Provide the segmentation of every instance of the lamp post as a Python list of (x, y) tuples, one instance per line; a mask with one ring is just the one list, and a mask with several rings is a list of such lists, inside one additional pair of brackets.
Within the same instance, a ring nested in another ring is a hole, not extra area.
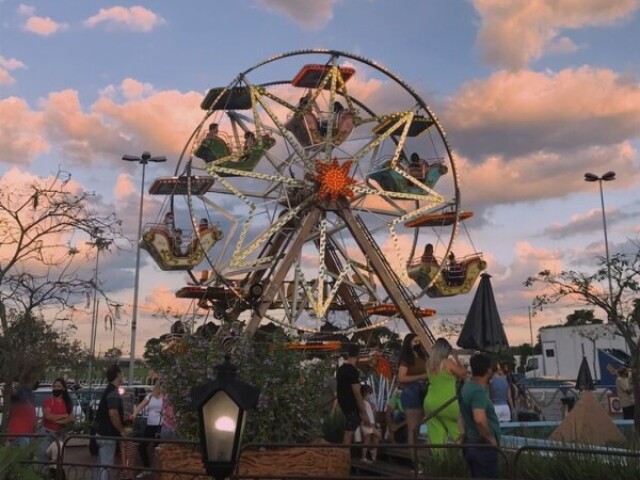
[(99, 237), (101, 230), (97, 230), (93, 233), (95, 237), (93, 242), (87, 242), (87, 244), (96, 247), (96, 259), (93, 283), (94, 290), (91, 329), (89, 346), (90, 350), (89, 366), (88, 368), (89, 386), (90, 392), (92, 392), (93, 384), (92, 380), (93, 370), (93, 365), (95, 354), (95, 347), (97, 331), (98, 307), (98, 297), (97, 299), (98, 287), (99, 257), (102, 250), (106, 250), (111, 245), (112, 241)]
[(592, 173), (584, 173), (584, 180), (588, 182), (598, 182), (599, 184), (603, 224), (605, 244), (605, 249), (608, 277), (609, 295), (610, 304), (613, 314), (614, 305), (614, 301), (612, 283), (611, 268), (608, 241), (605, 209), (603, 192), (602, 181), (611, 181), (615, 179), (616, 175), (612, 170), (599, 177)]
[(246, 411), (256, 407), (260, 390), (237, 379), (237, 368), (229, 362), (231, 357), (227, 354), (223, 363), (216, 367), (217, 373), (216, 379), (191, 389), (192, 402), (198, 413), (202, 459), (208, 474), (217, 480), (225, 480), (233, 471), (240, 452), (240, 447), (246, 419)]
[(138, 300), (139, 289), (140, 259), (141, 252), (140, 245), (140, 240), (142, 233), (142, 222), (144, 195), (145, 173), (147, 163), (152, 162), (156, 163), (165, 162), (167, 160), (165, 156), (152, 157), (148, 151), (144, 151), (140, 157), (129, 155), (124, 155), (121, 159), (131, 162), (137, 162), (142, 165), (142, 174), (138, 229), (136, 243), (136, 256), (133, 305), (133, 309), (131, 325), (131, 341), (130, 352), (129, 375), (129, 386), (131, 386), (133, 381), (135, 362), (135, 349), (137, 322)]

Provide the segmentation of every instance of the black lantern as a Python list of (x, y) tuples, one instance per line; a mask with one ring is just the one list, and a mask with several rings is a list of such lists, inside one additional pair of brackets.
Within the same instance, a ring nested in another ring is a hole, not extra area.
[(246, 419), (246, 411), (256, 407), (259, 396), (259, 389), (240, 381), (237, 377), (237, 368), (229, 362), (231, 357), (227, 354), (223, 363), (216, 367), (217, 373), (216, 379), (191, 389), (191, 395), (192, 401), (198, 413), (200, 430), (201, 454), (208, 474), (219, 480), (226, 478), (233, 472), (240, 451), (240, 447)]

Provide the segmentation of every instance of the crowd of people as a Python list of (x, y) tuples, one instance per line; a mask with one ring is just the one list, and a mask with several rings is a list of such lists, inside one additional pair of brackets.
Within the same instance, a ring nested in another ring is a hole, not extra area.
[[(116, 456), (120, 442), (121, 464), (132, 465), (136, 459), (125, 447), (125, 439), (129, 437), (148, 439), (135, 444), (144, 467), (151, 467), (150, 455), (156, 444), (153, 440), (158, 438), (169, 439), (175, 437), (175, 421), (173, 408), (164, 392), (162, 383), (157, 380), (152, 391), (134, 408), (130, 416), (125, 416), (125, 405), (119, 388), (124, 384), (123, 372), (118, 365), (113, 365), (106, 369), (106, 378), (108, 383), (101, 396), (93, 419), (98, 449), (99, 465), (94, 476), (98, 480), (109, 480), (110, 472), (108, 467), (116, 464)], [(51, 385), (51, 396), (42, 401), (42, 412), (41, 419), (37, 418), (36, 404), (34, 392), (38, 387), (37, 375), (33, 370), (25, 374), (19, 384), (12, 384), (10, 393), (11, 401), (7, 428), (10, 444), (16, 446), (24, 446), (37, 442), (34, 461), (42, 468), (57, 457), (60, 443), (77, 420), (72, 399), (64, 378), (56, 378)], [(136, 418), (144, 418), (144, 425), (137, 431), (133, 428)], [(143, 478), (148, 472), (141, 472), (136, 478)], [(143, 413), (144, 417), (137, 417)]]
[[(395, 442), (417, 443), (420, 425), (426, 420), (429, 442), (435, 445), (450, 442), (461, 442), (465, 445), (463, 452), (473, 477), (484, 478), (497, 478), (498, 459), (497, 451), (477, 445), (484, 444), (498, 447), (500, 439), (499, 419), (496, 408), (510, 389), (508, 382), (506, 391), (503, 380), (506, 376), (501, 367), (494, 386), (491, 360), (485, 354), (476, 354), (470, 359), (471, 375), (469, 379), (467, 369), (461, 364), (448, 341), (444, 339), (437, 339), (428, 356), (417, 335), (410, 333), (405, 337), (400, 355), (397, 375), (398, 389), (390, 397), (386, 413), (388, 440)], [(343, 442), (347, 444), (353, 443), (355, 431), (360, 430), (365, 445), (362, 450), (362, 459), (366, 462), (377, 461), (377, 445), (382, 436), (375, 421), (374, 408), (370, 401), (371, 387), (361, 383), (357, 363), (359, 352), (359, 345), (351, 344), (348, 348), (346, 361), (337, 370), (337, 400), (346, 420)], [(512, 400), (506, 400), (507, 409), (512, 404)]]
[[(360, 430), (363, 442), (362, 459), (367, 462), (376, 461), (378, 444), (382, 438), (393, 443), (418, 444), (420, 426), (426, 423), (428, 442), (433, 445), (461, 443), (464, 457), (473, 478), (494, 478), (498, 476), (498, 449), (500, 442), (500, 423), (517, 420), (516, 405), (518, 392), (508, 363), (494, 361), (484, 353), (477, 353), (470, 357), (468, 367), (462, 364), (449, 342), (445, 339), (437, 339), (427, 354), (417, 335), (410, 333), (405, 338), (400, 352), (397, 373), (397, 387), (389, 396), (384, 417), (385, 424), (384, 435), (380, 432), (371, 400), (372, 388), (368, 385), (362, 384), (358, 367), (359, 346), (352, 344), (348, 346), (347, 358), (337, 371), (337, 400), (346, 420), (343, 442), (351, 445)], [(622, 405), (625, 420), (634, 417), (633, 394), (628, 368), (618, 370), (616, 389)]]
[[(346, 357), (336, 372), (337, 402), (345, 418), (344, 444), (352, 444), (357, 436), (363, 440), (362, 462), (377, 462), (378, 444), (384, 439), (393, 443), (418, 444), (420, 425), (426, 424), (428, 441), (433, 445), (461, 442), (464, 456), (473, 478), (495, 478), (498, 474), (498, 450), (500, 443), (500, 423), (516, 420), (515, 408), (517, 394), (508, 363), (494, 362), (485, 354), (477, 353), (470, 357), (469, 366), (463, 365), (450, 343), (442, 338), (435, 341), (428, 353), (417, 336), (412, 333), (405, 336), (399, 357), (397, 373), (397, 388), (389, 395), (382, 428), (378, 420), (372, 386), (362, 382), (358, 365), (360, 347), (356, 344), (348, 344)], [(174, 412), (161, 382), (157, 381), (152, 390), (134, 407), (131, 415), (126, 416), (120, 388), (124, 383), (123, 372), (117, 364), (106, 369), (107, 386), (102, 393), (94, 420), (100, 467), (97, 467), (96, 480), (109, 480), (109, 466), (114, 466), (119, 443), (123, 464), (130, 464), (137, 451), (144, 467), (151, 467), (151, 456), (158, 438), (175, 438)], [(56, 378), (51, 385), (51, 396), (42, 402), (42, 419), (38, 426), (34, 390), (39, 386), (35, 372), (27, 372), (20, 383), (11, 385), (11, 403), (7, 430), (11, 444), (19, 446), (38, 441), (34, 459), (42, 465), (56, 457), (59, 442), (76, 420), (73, 404), (65, 378)], [(634, 399), (630, 371), (624, 367), (617, 371), (616, 390), (622, 407), (624, 419), (634, 419)], [(141, 429), (133, 430), (134, 421), (143, 412), (145, 421)], [(133, 436), (144, 441), (126, 441)], [(143, 478), (147, 472), (141, 472), (137, 478)]]

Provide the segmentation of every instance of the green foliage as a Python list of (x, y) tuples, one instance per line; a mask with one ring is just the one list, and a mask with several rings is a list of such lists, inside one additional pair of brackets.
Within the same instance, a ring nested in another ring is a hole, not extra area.
[(346, 420), (343, 414), (339, 411), (336, 412), (325, 417), (322, 424), (323, 439), (331, 443), (342, 443), (343, 439), (343, 435), (346, 427)]
[(159, 338), (151, 338), (146, 342), (144, 350), (143, 357), (145, 361), (151, 364), (158, 358), (162, 349), (163, 343)]
[(285, 338), (275, 338), (269, 343), (255, 343), (243, 336), (235, 337), (231, 340), (223, 334), (217, 334), (210, 341), (199, 336), (186, 335), (172, 344), (159, 355), (152, 359), (150, 366), (159, 372), (176, 413), (178, 436), (195, 440), (198, 436), (197, 417), (191, 403), (190, 391), (192, 387), (203, 383), (215, 375), (214, 366), (221, 363), (227, 348), (231, 346), (231, 360), (238, 368), (238, 375), (240, 379), (261, 389), (260, 400), (255, 411), (250, 412), (245, 431), (245, 441), (257, 443), (281, 442), (286, 443), (309, 442), (322, 434), (322, 423), (333, 399), (333, 393), (328, 385), (332, 372), (331, 365), (324, 361), (307, 359), (303, 353), (284, 349)]
[(619, 480), (634, 480), (638, 478), (638, 471), (640, 471), (640, 459), (631, 457), (584, 453), (562, 452), (554, 452), (553, 456), (543, 455), (537, 452), (522, 454), (518, 461), (517, 478), (524, 480), (535, 480), (543, 478), (558, 480), (597, 480), (608, 478)]
[(31, 459), (36, 449), (36, 444), (18, 447), (6, 444), (7, 445), (0, 445), (0, 479), (5, 480), (39, 480), (43, 477), (35, 471), (32, 465), (22, 463)]
[(602, 320), (595, 318), (594, 311), (587, 309), (576, 309), (572, 314), (567, 315), (566, 319), (565, 326), (577, 326), (593, 324), (601, 324), (604, 322)]
[(64, 334), (57, 333), (41, 316), (18, 314), (8, 317), (8, 328), (0, 334), (0, 366), (3, 373), (12, 372), (13, 380), (17, 380), (21, 375), (35, 367), (59, 368), (68, 365), (68, 353), (73, 347)]

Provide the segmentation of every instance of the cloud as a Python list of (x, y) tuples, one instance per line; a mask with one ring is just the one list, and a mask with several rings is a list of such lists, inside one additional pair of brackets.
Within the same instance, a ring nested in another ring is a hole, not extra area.
[(15, 79), (10, 75), (9, 71), (26, 68), (24, 63), (14, 58), (6, 58), (0, 55), (0, 85), (7, 85), (15, 83)]
[(135, 6), (128, 8), (120, 6), (104, 9), (100, 9), (98, 13), (85, 20), (84, 24), (88, 27), (95, 27), (101, 24), (105, 24), (107, 28), (116, 29), (123, 29), (132, 31), (149, 32), (155, 28), (166, 23), (164, 19), (152, 11), (140, 6)]
[(300, 2), (296, 0), (260, 0), (260, 4), (267, 10), (281, 14), (285, 16), (304, 28), (311, 30), (319, 30), (325, 26), (333, 17), (332, 6), (338, 0), (315, 0), (312, 2)]
[(26, 16), (30, 16), (34, 15), (36, 10), (35, 7), (24, 4), (20, 4), (18, 7), (17, 12), (20, 15)]
[(35, 16), (36, 8), (25, 4), (20, 4), (17, 10), (17, 14), (23, 17), (28, 17), (22, 26), (22, 30), (42, 36), (49, 36), (68, 29), (69, 25), (67, 23), (57, 22), (49, 17), (45, 17)]
[(33, 16), (28, 18), (23, 27), (24, 30), (41, 36), (49, 36), (68, 29), (69, 28), (68, 24), (57, 22), (48, 17), (43, 17)]
[(621, 0), (614, 2), (607, 0), (590, 0), (586, 1), (564, 0), (536, 0), (509, 2), (501, 0), (473, 0), (473, 4), (481, 18), (478, 39), (483, 58), (488, 63), (511, 69), (519, 69), (524, 67), (531, 61), (539, 58), (549, 51), (560, 52), (572, 51), (575, 47), (570, 39), (560, 36), (560, 32), (565, 29), (576, 29), (589, 26), (611, 25), (628, 19), (640, 5), (639, 0)]
[[(602, 212), (600, 208), (591, 210), (584, 214), (572, 215), (570, 222), (564, 224), (556, 223), (546, 228), (542, 234), (552, 239), (557, 240), (572, 236), (598, 231), (602, 229)], [(619, 209), (614, 209), (606, 212), (607, 226), (610, 227), (617, 223), (636, 218), (640, 216), (640, 212), (633, 212), (623, 211)]]
[(202, 116), (199, 106), (202, 97), (201, 93), (169, 91), (156, 92), (152, 85), (125, 78), (121, 85), (111, 85), (105, 88), (99, 98), (86, 109), (81, 105), (78, 92), (70, 89), (50, 93), (46, 98), (39, 100), (37, 109), (31, 109), (25, 101), (14, 96), (0, 100), (0, 115), (4, 118), (11, 118), (12, 122), (5, 122), (0, 125), (0, 162), (22, 164), (29, 164), (37, 154), (49, 152), (53, 147), (58, 151), (64, 163), (74, 165), (88, 165), (100, 159), (118, 160), (124, 152), (142, 151), (152, 144), (161, 155), (178, 155)]
[(119, 174), (114, 187), (114, 197), (116, 200), (120, 199), (125, 198), (133, 194), (135, 190), (132, 184), (131, 177), (125, 174)]
[(199, 105), (202, 99), (202, 94), (195, 92), (183, 93), (173, 90), (155, 92), (151, 85), (140, 83), (130, 79), (126, 79), (115, 90), (122, 93), (123, 99), (119, 100), (113, 96), (102, 96), (93, 106), (93, 111), (108, 120), (110, 126), (121, 132), (131, 139), (131, 143), (141, 146), (152, 144), (158, 153), (164, 155), (175, 155), (179, 154), (190, 134), (201, 119), (202, 115)]
[(507, 205), (519, 202), (529, 202), (554, 198), (562, 198), (572, 193), (584, 191), (585, 185), (582, 174), (586, 171), (599, 171), (603, 164), (616, 172), (625, 172), (611, 188), (623, 188), (634, 184), (639, 178), (637, 163), (640, 159), (637, 152), (628, 142), (617, 145), (580, 149), (573, 152), (538, 152), (527, 155), (509, 157), (501, 155), (487, 156), (480, 161), (473, 162), (467, 157), (457, 156), (457, 168), (461, 173), (461, 188), (464, 205), (472, 205), (477, 214), (484, 208), (501, 204)]
[[(90, 238), (85, 234), (79, 231), (72, 232), (68, 229), (63, 232), (51, 232), (46, 235), (46, 247), (43, 252), (46, 257), (56, 259), (53, 263), (71, 261), (66, 275), (75, 275), (79, 278), (86, 278), (91, 276), (91, 270), (93, 263), (89, 258), (94, 256), (91, 252), (92, 248), (85, 243)], [(85, 187), (69, 176), (56, 177), (52, 175), (47, 177), (40, 177), (18, 167), (13, 167), (0, 176), (0, 191), (4, 192), (3, 201), (4, 205), (13, 206), (23, 204), (32, 194), (34, 185), (44, 188), (55, 184), (60, 188), (60, 182), (66, 180), (64, 190), (72, 196), (76, 196), (86, 191)], [(47, 274), (50, 266), (32, 257), (22, 259), (18, 268), (23, 268), (37, 274)], [(91, 210), (98, 215), (108, 215), (113, 211), (113, 207), (103, 201), (102, 197), (95, 195), (89, 200)], [(7, 241), (0, 248), (0, 261), (13, 256), (17, 245), (15, 241)], [(21, 213), (22, 224), (29, 223), (30, 216), (37, 214), (29, 210)], [(69, 258), (69, 251), (71, 247), (76, 248), (78, 253)], [(47, 205), (47, 199), (43, 198), (39, 204), (42, 208)], [(8, 222), (10, 230), (18, 228), (10, 226), (15, 222)], [(31, 235), (34, 233), (32, 228)]]
[(485, 79), (469, 82), (446, 101), (442, 117), (452, 134), (454, 144), (468, 154), (481, 155), (496, 153), (520, 154), (544, 150), (568, 150), (595, 145), (609, 145), (640, 137), (640, 83), (635, 79), (625, 78), (610, 70), (586, 67), (575, 69), (566, 69), (557, 73), (525, 71), (513, 72), (500, 72)]
[(25, 101), (15, 96), (0, 100), (0, 118), (11, 119), (11, 122), (0, 122), (0, 161), (9, 164), (28, 164), (36, 155), (50, 151), (51, 147), (42, 132), (42, 114), (31, 110)]
[(47, 138), (57, 145), (64, 158), (70, 160), (74, 163), (90, 163), (102, 154), (106, 156), (117, 157), (121, 152), (122, 147), (127, 143), (117, 128), (109, 124), (108, 119), (95, 112), (84, 113), (77, 91), (71, 89), (52, 93), (44, 100), (40, 102), (43, 113), (43, 125)]

